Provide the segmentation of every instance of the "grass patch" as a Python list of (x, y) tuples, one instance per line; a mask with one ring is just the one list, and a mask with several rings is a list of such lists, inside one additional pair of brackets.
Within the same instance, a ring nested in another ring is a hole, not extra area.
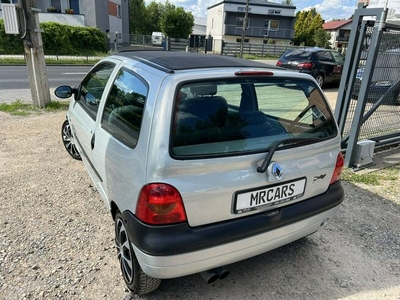
[(358, 174), (353, 171), (350, 169), (345, 169), (342, 173), (342, 179), (348, 182), (355, 183), (361, 183), (371, 185), (375, 185), (375, 186), (379, 185), (379, 179), (377, 174), (373, 173)]
[(394, 181), (399, 179), (400, 169), (400, 165), (397, 165), (379, 170), (374, 172), (359, 174), (355, 172), (348, 168), (345, 169), (342, 173), (342, 179), (349, 182), (354, 183), (359, 183), (369, 185), (377, 186), (381, 185), (386, 181)]
[(4, 103), (0, 104), (0, 111), (8, 113), (12, 115), (22, 116), (26, 116), (35, 113), (40, 113), (48, 111), (56, 111), (67, 110), (69, 105), (69, 101), (53, 101), (48, 104), (44, 109), (36, 107), (31, 104), (24, 103), (20, 100), (16, 100), (15, 102), (9, 103)]
[(279, 59), (280, 56), (279, 55), (277, 56), (269, 55), (259, 56), (251, 54), (243, 54), (243, 58), (245, 59), (256, 60), (275, 60)]
[[(95, 60), (90, 59), (90, 60), (83, 59), (79, 60), (75, 60), (59, 59), (60, 60), (52, 59), (46, 59), (46, 65), (93, 65), (98, 62), (102, 58), (99, 58)], [(9, 64), (11, 65), (16, 64), (20, 65), (21, 64), (25, 65), (26, 63), (25, 59), (11, 58), (8, 58), (4, 59), (0, 59), (0, 64)]]
[(93, 65), (97, 63), (97, 62), (101, 60), (101, 58), (99, 58), (95, 60), (89, 59), (91, 60), (70, 60), (62, 59), (58, 60), (54, 59), (46, 59), (46, 65), (54, 65), (58, 64), (65, 65)]

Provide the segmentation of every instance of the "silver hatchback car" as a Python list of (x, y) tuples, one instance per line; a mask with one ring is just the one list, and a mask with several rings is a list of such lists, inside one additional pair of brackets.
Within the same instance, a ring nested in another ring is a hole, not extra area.
[(329, 222), (338, 210), (344, 196), (340, 176), (343, 166), (343, 157), (340, 151), (340, 137), (334, 117), (325, 97), (317, 83), (311, 76), (252, 61), (223, 56), (159, 51), (130, 51), (106, 57), (93, 67), (78, 87), (60, 86), (55, 93), (60, 98), (72, 98), (62, 132), (64, 145), (73, 158), (82, 159), (91, 178), (115, 221), (115, 238), (118, 256), (124, 280), (130, 291), (137, 294), (149, 293), (158, 287), (161, 280), (199, 273), (209, 282), (226, 277), (229, 273), (224, 266), (271, 250), (316, 232)]

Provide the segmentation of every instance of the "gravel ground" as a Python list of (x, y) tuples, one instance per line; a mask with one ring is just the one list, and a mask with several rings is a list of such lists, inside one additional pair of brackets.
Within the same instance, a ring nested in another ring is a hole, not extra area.
[(94, 189), (81, 162), (73, 160), (63, 149), (60, 136), (60, 129), (66, 112), (48, 113), (23, 117), (11, 116), (0, 112), (0, 299), (217, 299), (400, 299), (400, 206), (392, 201), (345, 182), (346, 199), (337, 216), (325, 229), (311, 236), (260, 256), (228, 266), (231, 273), (227, 278), (210, 285), (205, 284), (198, 275), (163, 281), (159, 289), (152, 294), (142, 297), (130, 296), (124, 286), (120, 273), (113, 241), (113, 222), (100, 197)]

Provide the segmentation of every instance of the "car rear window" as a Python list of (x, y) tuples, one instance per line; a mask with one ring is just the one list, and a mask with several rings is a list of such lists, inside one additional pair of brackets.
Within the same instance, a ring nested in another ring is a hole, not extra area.
[(179, 157), (232, 155), (265, 151), (277, 141), (289, 138), (316, 138), (316, 141), (333, 137), (337, 135), (337, 130), (334, 118), (320, 90), (312, 81), (273, 78), (250, 78), (208, 82), (193, 82), (182, 85), (178, 90), (174, 109), (171, 138), (172, 154)]
[(285, 53), (283, 57), (291, 60), (302, 59), (300, 60), (310, 59), (312, 54), (310, 51), (300, 50), (292, 50), (294, 51), (289, 51)]

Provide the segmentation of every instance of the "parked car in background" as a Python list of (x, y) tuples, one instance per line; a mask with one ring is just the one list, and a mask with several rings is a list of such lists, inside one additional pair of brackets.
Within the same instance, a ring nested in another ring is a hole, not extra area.
[(314, 77), (320, 86), (331, 83), (338, 84), (340, 81), (343, 69), (344, 62), (344, 58), (338, 51), (316, 47), (315, 48), (311, 48), (288, 50), (279, 58), (276, 64), (278, 66), (308, 74)]
[(110, 212), (115, 224), (115, 241), (123, 279), (131, 293), (142, 294), (151, 292), (159, 286), (160, 280), (198, 273), (209, 283), (226, 277), (229, 273), (224, 266), (271, 250), (311, 234), (321, 229), (335, 216), (344, 197), (340, 176), (344, 161), (340, 147), (341, 137), (332, 112), (322, 90), (310, 76), (257, 62), (232, 57), (180, 52), (154, 51), (131, 51), (106, 57), (93, 67), (77, 88), (62, 85), (54, 93), (61, 98), (72, 98), (67, 115), (67, 121), (62, 124), (62, 137), (66, 149), (75, 160), (81, 158), (95, 186)]
[[(382, 104), (393, 104), (400, 105), (400, 77), (399, 73), (400, 65), (400, 48), (396, 48), (394, 49), (387, 50), (384, 52), (378, 53), (376, 64), (373, 73), (371, 82), (369, 88), (369, 92), (367, 96), (367, 102), (375, 102), (382, 98)], [(358, 100), (359, 93), (365, 70), (364, 66), (357, 69), (356, 76), (352, 92), (352, 99)]]

